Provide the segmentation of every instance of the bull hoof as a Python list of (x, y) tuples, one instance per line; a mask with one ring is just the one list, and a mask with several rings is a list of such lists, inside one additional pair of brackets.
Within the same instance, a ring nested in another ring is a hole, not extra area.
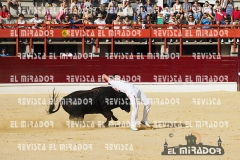
[(102, 125), (104, 125), (104, 127), (108, 127), (108, 123), (106, 122)]
[(119, 120), (115, 117), (113, 117), (111, 118), (115, 121), (117, 121)]

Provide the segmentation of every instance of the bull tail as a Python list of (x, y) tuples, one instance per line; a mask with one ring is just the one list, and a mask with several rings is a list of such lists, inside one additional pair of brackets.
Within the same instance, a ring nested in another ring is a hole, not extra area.
[(48, 114), (51, 114), (56, 112), (59, 110), (61, 103), (60, 105), (60, 101), (56, 110), (53, 110), (57, 107), (55, 107), (56, 101), (59, 95), (57, 93), (57, 95), (54, 93), (55, 89), (54, 87), (53, 92), (52, 98), (50, 97), (51, 98), (51, 102), (48, 110), (47, 111)]

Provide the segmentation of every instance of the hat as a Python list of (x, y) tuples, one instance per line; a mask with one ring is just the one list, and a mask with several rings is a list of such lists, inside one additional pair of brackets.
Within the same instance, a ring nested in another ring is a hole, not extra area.
[(237, 4), (236, 6), (235, 4), (234, 8), (238, 8)]
[(98, 14), (97, 18), (98, 16), (98, 18), (103, 16), (102, 15), (101, 13), (99, 14)]
[(34, 17), (38, 17), (38, 14), (34, 14)]

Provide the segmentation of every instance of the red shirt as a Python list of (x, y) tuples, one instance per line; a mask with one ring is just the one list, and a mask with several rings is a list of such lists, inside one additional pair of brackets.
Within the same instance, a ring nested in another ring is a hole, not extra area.
[(220, 11), (222, 12), (216, 12), (216, 20), (218, 21), (222, 21), (225, 16), (226, 16), (226, 12)]
[(0, 11), (0, 16), (3, 18), (7, 18), (8, 12), (9, 11), (2, 12), (4, 11)]
[(233, 20), (236, 20), (238, 18), (240, 21), (240, 10), (237, 11), (235, 10), (232, 11), (232, 16)]

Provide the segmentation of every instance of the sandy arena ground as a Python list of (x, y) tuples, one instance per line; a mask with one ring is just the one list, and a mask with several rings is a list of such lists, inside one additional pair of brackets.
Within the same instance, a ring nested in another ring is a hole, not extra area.
[[(45, 111), (47, 105), (40, 104), (38, 105), (25, 104), (21, 105), (18, 101), (19, 98), (42, 98), (40, 102), (44, 103), (44, 99), (49, 100), (49, 95), (1, 95), (0, 113), (1, 117), (0, 129), (1, 141), (0, 146), (1, 150), (0, 159), (4, 160), (17, 159), (25, 160), (46, 159), (56, 160), (67, 159), (75, 160), (80, 159), (89, 160), (94, 159), (133, 160), (186, 159), (192, 160), (215, 159), (227, 160), (228, 159), (239, 160), (240, 154), (239, 150), (240, 146), (240, 126), (239, 122), (240, 108), (240, 92), (208, 92), (204, 93), (146, 93), (149, 98), (169, 99), (174, 98), (180, 103), (172, 101), (172, 104), (159, 104), (156, 102), (151, 107), (149, 115), (149, 123), (154, 126), (154, 130), (138, 125), (139, 131), (135, 132), (122, 125), (130, 120), (130, 113), (117, 109), (113, 110), (115, 116), (119, 119), (121, 126), (105, 128), (98, 127), (98, 123), (106, 119), (101, 115), (85, 115), (85, 121), (90, 121), (89, 126), (74, 127), (70, 127), (66, 124), (69, 122), (68, 115), (61, 107), (59, 111), (48, 116)], [(186, 144), (185, 136), (191, 133), (199, 135), (197, 141), (202, 141), (203, 144), (217, 146), (218, 136), (220, 136), (222, 141), (222, 145), (225, 151), (225, 155), (215, 156), (198, 155), (192, 156), (188, 155), (166, 156), (160, 155), (163, 150), (163, 145), (166, 138), (169, 147)], [(21, 128), (21, 121), (32, 121), (36, 122), (43, 121), (52, 122), (54, 126), (34, 128), (30, 126), (27, 128)], [(217, 126), (216, 128), (205, 126), (200, 128), (196, 126), (196, 121), (216, 121), (218, 122), (223, 121), (228, 123), (221, 127)], [(202, 98), (199, 102), (205, 99), (213, 99), (215, 104), (209, 105), (206, 104), (194, 105), (194, 98)], [(78, 150), (60, 150), (60, 143), (66, 146), (78, 144), (83, 147)], [(182, 125), (182, 127), (164, 127), (162, 121), (176, 121)], [(143, 106), (140, 104), (139, 115), (139, 121), (142, 117)], [(120, 144), (125, 144), (124, 148), (113, 148)], [(32, 145), (38, 145), (38, 151), (34, 147), (26, 148)], [(55, 151), (50, 149), (55, 144)], [(190, 127), (184, 126), (191, 122)], [(61, 96), (67, 95), (62, 93)]]

